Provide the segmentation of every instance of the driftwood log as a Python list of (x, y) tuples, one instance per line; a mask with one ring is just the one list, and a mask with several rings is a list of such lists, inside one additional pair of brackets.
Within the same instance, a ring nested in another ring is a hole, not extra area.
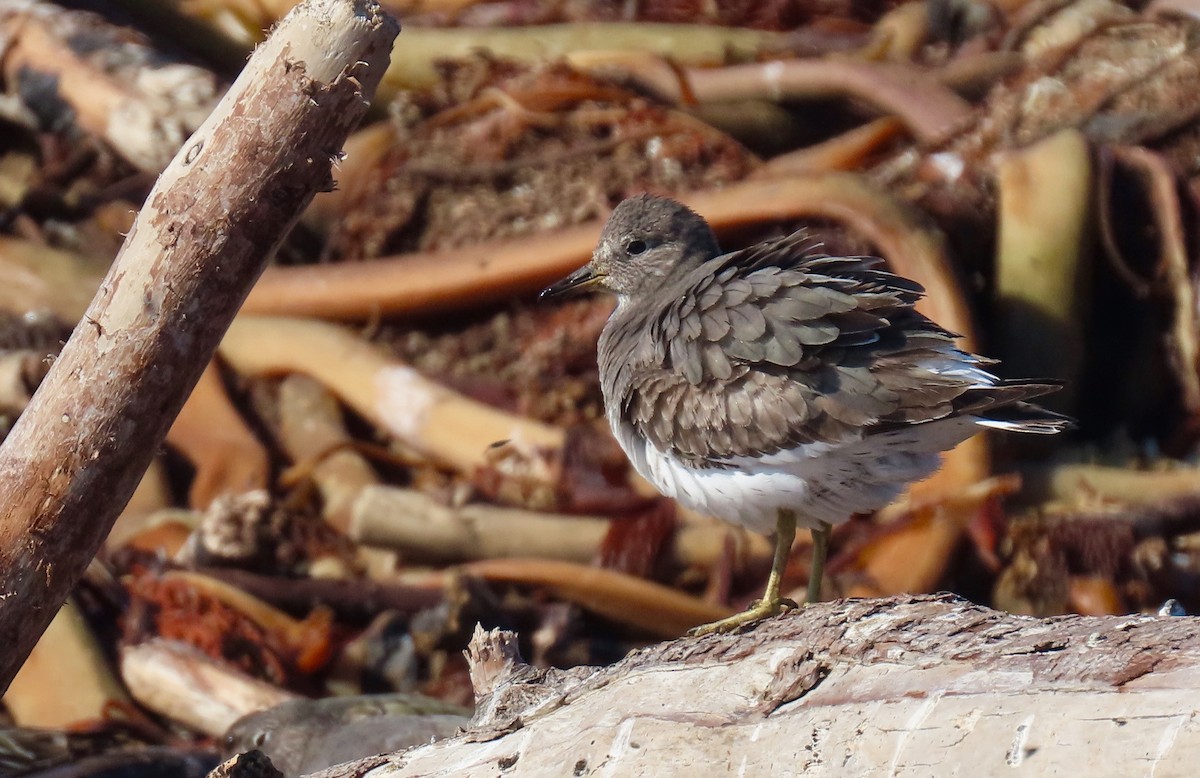
[(223, 99), (164, 170), (85, 316), (0, 450), (0, 643), (0, 692), (7, 685), (100, 546), (262, 268), (315, 192), (331, 185), (331, 164), (348, 134), (358, 124), (385, 68), (398, 25), (369, 0), (306, 0), (276, 28)]
[(76, 132), (102, 138), (127, 161), (148, 173), (158, 173), (169, 163), (183, 142), (209, 114), (220, 92), (217, 80), (209, 71), (168, 56), (130, 28), (114, 26), (98, 14), (70, 9), (59, 4), (26, 0), (0, 0), (0, 77), (8, 104), (6, 110), (30, 125)]
[(455, 738), (394, 755), (373, 758), (323, 771), (320, 778), (428, 776), (743, 775), (750, 776), (823, 775), (992, 775), (1195, 776), (1200, 757), (1200, 618), (1155, 616), (1027, 618), (1005, 614), (946, 595), (824, 602), (771, 620), (743, 634), (677, 640), (637, 651), (612, 667), (538, 671), (519, 661), (512, 633), (478, 631), (468, 652), (479, 706), (471, 729)]

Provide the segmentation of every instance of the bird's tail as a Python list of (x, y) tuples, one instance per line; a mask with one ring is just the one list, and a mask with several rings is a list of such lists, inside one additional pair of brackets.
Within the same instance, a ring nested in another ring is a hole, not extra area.
[(979, 425), (992, 429), (1037, 434), (1054, 434), (1074, 428), (1075, 422), (1072, 418), (1046, 409), (1026, 401), (1032, 398), (1058, 391), (1063, 383), (1052, 380), (1008, 380), (989, 386), (969, 389), (962, 397), (963, 404), (955, 411), (960, 414), (975, 416)]
[(985, 416), (979, 416), (977, 423), (981, 426), (993, 429), (1036, 434), (1054, 434), (1072, 429), (1076, 426), (1074, 419), (1027, 402), (1018, 402), (991, 411)]

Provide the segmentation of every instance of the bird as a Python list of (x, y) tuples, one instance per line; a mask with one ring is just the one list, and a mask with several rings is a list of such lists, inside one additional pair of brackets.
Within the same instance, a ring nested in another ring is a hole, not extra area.
[(605, 414), (615, 437), (637, 473), (684, 507), (777, 538), (764, 594), (744, 612), (691, 630), (692, 635), (730, 632), (798, 605), (781, 595), (781, 582), (798, 526), (812, 530), (812, 562), (806, 601), (817, 602), (832, 528), (856, 514), (872, 512), (892, 502), (910, 484), (932, 475), (945, 451), (985, 428), (1048, 435), (1070, 428), (1072, 420), (1027, 401), (1062, 387), (1053, 380), (1003, 380), (989, 371), (996, 361), (960, 349), (956, 336), (914, 308), (925, 292), (918, 283), (887, 270), (881, 258), (828, 256), (804, 229), (724, 254), (709, 223), (688, 207), (667, 197), (643, 193), (621, 201), (608, 217), (590, 261), (540, 294), (545, 298), (597, 288), (615, 295), (617, 304), (598, 337), (598, 367)]

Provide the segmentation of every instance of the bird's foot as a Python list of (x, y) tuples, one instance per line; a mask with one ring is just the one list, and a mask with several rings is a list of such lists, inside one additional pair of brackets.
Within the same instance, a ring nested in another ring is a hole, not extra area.
[(695, 637), (716, 633), (721, 634), (731, 632), (745, 625), (751, 624), (776, 615), (787, 609), (796, 609), (800, 606), (792, 599), (780, 597), (756, 601), (745, 611), (718, 621), (698, 626), (688, 631), (688, 635)]

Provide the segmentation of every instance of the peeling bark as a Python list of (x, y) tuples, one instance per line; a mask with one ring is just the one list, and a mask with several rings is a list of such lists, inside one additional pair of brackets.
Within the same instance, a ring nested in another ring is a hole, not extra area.
[(261, 269), (316, 191), (329, 186), (332, 157), (361, 118), (383, 72), (398, 26), (370, 0), (308, 0), (296, 9), (253, 55), (241, 77), (164, 171), (93, 302), (42, 385), (0, 449), (0, 644), (0, 690), (4, 689), (101, 544)]
[(1034, 774), (1191, 776), (1200, 760), (1200, 716), (1194, 703), (1200, 687), (1200, 619), (1143, 616), (1034, 619), (1001, 613), (946, 595), (821, 603), (771, 620), (744, 634), (675, 640), (635, 652), (613, 667), (539, 671), (520, 662), (511, 633), (478, 633), (469, 652), (477, 694), (483, 692), (472, 728), (462, 736), (388, 757), (329, 769), (322, 778), (457, 775), (685, 775), (700, 770), (712, 775), (1011, 775), (1014, 767)]

